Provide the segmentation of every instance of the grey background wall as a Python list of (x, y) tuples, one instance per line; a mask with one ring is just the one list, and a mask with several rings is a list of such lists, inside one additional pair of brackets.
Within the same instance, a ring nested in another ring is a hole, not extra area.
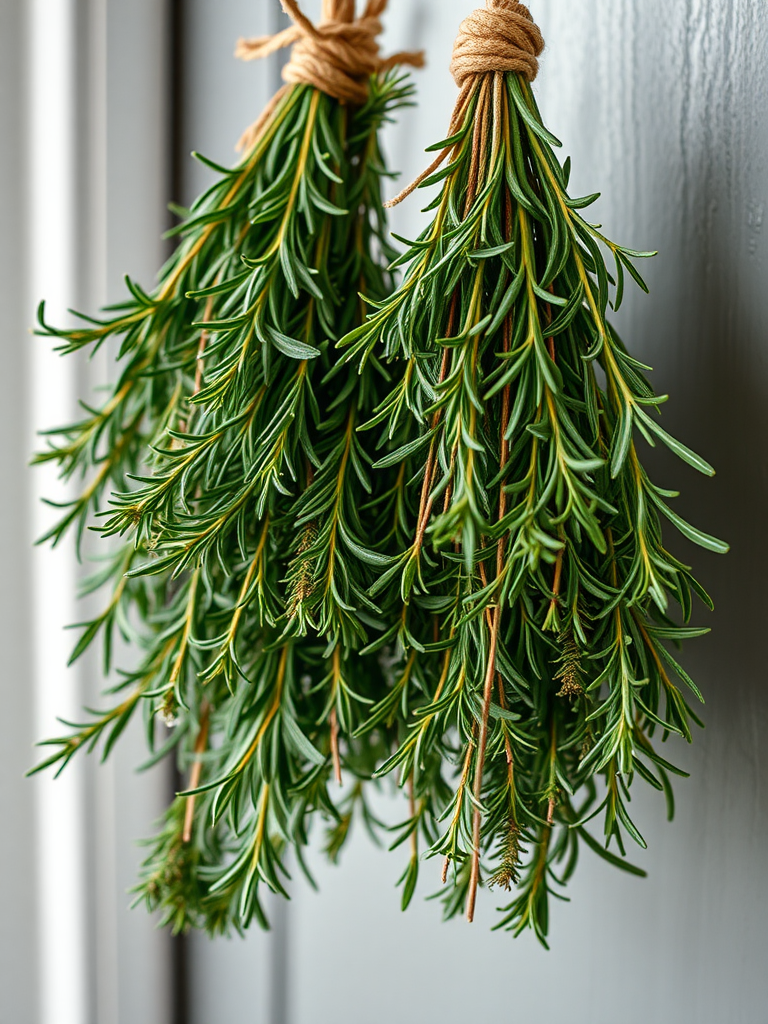
[[(673, 397), (663, 414), (671, 429), (715, 463), (720, 474), (711, 482), (653, 452), (656, 476), (665, 485), (682, 487), (681, 509), (705, 529), (728, 538), (734, 549), (727, 559), (703, 556), (676, 538), (674, 542), (695, 565), (717, 600), (712, 633), (685, 654), (707, 694), (706, 727), (692, 750), (672, 744), (671, 756), (692, 771), (692, 781), (678, 783), (678, 819), (670, 826), (656, 798), (637, 789), (638, 811), (651, 851), (636, 858), (649, 872), (649, 880), (628, 879), (586, 855), (565, 904), (554, 908), (552, 953), (547, 954), (529, 937), (514, 942), (505, 934), (490, 934), (495, 898), (484, 894), (480, 923), (441, 925), (436, 905), (418, 901), (403, 918), (393, 886), (403, 866), (359, 836), (340, 870), (325, 869), (318, 859), (319, 896), (300, 883), (287, 914), (290, 1024), (416, 1024), (427, 1019), (453, 1024), (478, 1016), (510, 1022), (530, 1013), (545, 1022), (567, 1019), (577, 1024), (760, 1024), (768, 1019), (768, 890), (763, 879), (768, 823), (763, 739), (768, 722), (764, 661), (766, 461), (763, 442), (768, 433), (768, 241), (762, 228), (768, 200), (768, 5), (762, 0), (581, 0), (536, 0), (530, 5), (548, 44), (536, 90), (549, 125), (574, 159), (573, 193), (603, 192), (596, 214), (613, 238), (660, 254), (647, 268), (652, 296), (634, 295), (621, 314), (620, 327), (631, 348), (654, 366), (657, 388)], [(423, 148), (442, 137), (456, 92), (446, 67), (458, 23), (475, 6), (471, 0), (391, 0), (386, 46), (424, 46), (429, 70), (416, 75), (420, 107), (404, 114), (387, 138), (390, 163), (408, 179), (424, 166)], [(255, 30), (253, 3), (195, 0), (189, 26), (197, 58), (188, 80), (190, 142), (221, 160), (229, 155), (232, 140), (256, 110), (255, 89), (216, 90), (254, 76), (226, 65), (232, 41), (210, 36), (222, 6), (236, 31)], [(395, 211), (395, 229), (406, 234), (416, 229), (419, 197)], [(423, 870), (422, 896), (438, 889), (437, 868), (429, 862)], [(406, 816), (394, 797), (381, 808), (391, 821)], [(222, 1024), (229, 1016), (206, 1009), (197, 1024)], [(235, 975), (217, 970), (234, 1004)], [(242, 966), (242, 946), (229, 962)]]
[[(637, 793), (638, 815), (651, 849), (636, 858), (650, 873), (647, 882), (625, 877), (585, 856), (565, 904), (554, 908), (552, 953), (489, 931), (496, 900), (484, 893), (479, 923), (441, 925), (436, 906), (418, 899), (404, 918), (393, 886), (402, 865), (357, 836), (339, 871), (315, 862), (321, 894), (297, 882), (293, 903), (277, 908), (273, 936), (214, 943), (196, 937), (189, 948), (190, 1019), (196, 1024), (422, 1024), (456, 1024), (477, 1016), (511, 1022), (529, 1014), (546, 1024), (564, 1019), (578, 1024), (761, 1024), (768, 1020), (768, 890), (764, 878), (768, 817), (764, 753), (768, 716), (765, 662), (768, 379), (768, 0), (531, 0), (548, 45), (536, 89), (546, 120), (574, 159), (574, 192), (603, 191), (597, 215), (613, 238), (660, 253), (646, 269), (652, 296), (634, 295), (620, 315), (620, 329), (632, 349), (655, 367), (657, 390), (671, 394), (664, 424), (719, 467), (715, 481), (705, 481), (657, 452), (650, 456), (660, 482), (682, 487), (681, 512), (733, 544), (727, 560), (701, 555), (675, 539), (717, 599), (712, 635), (691, 646), (685, 658), (707, 695), (706, 731), (669, 754), (693, 773), (677, 785), (678, 817), (670, 826), (654, 794)], [(42, 1014), (40, 952), (45, 917), (37, 902), (35, 796), (19, 776), (30, 762), (34, 725), (31, 640), (35, 605), (24, 546), (28, 532), (26, 403), (33, 389), (25, 330), (33, 312), (27, 292), (25, 18), (29, 0), (0, 0), (0, 302), (4, 311), (4, 372), (0, 378), (0, 560), (7, 581), (0, 596), (1, 684), (5, 725), (0, 752), (0, 801), (13, 841), (0, 843), (0, 1024), (64, 1024), (67, 1007)], [(146, 0), (58, 0), (91, 19), (79, 44), (85, 64), (103, 76), (81, 87), (85, 122), (74, 129), (92, 142), (80, 204), (93, 228), (78, 260), (80, 294), (89, 300), (115, 295), (124, 271), (148, 282), (159, 261), (169, 133), (165, 111), (167, 38), (162, 5)], [(165, 780), (131, 781), (134, 752), (126, 751), (107, 776), (84, 775), (89, 887), (88, 1002), (82, 1024), (170, 1024), (171, 947), (124, 897), (139, 857), (129, 838), (148, 832)], [(185, 18), (184, 145), (226, 162), (241, 128), (253, 119), (277, 80), (276, 64), (237, 66), (230, 57), (235, 36), (270, 31), (278, 25), (277, 0), (179, 0)], [(430, 68), (416, 76), (420, 102), (387, 135), (389, 162), (408, 178), (424, 166), (423, 148), (443, 134), (456, 92), (446, 67), (458, 22), (474, 7), (472, 0), (390, 0), (386, 47), (425, 46)], [(396, 210), (393, 226), (404, 234), (417, 230), (419, 198)], [(394, 822), (403, 813), (396, 797), (382, 796), (381, 812)], [(191, 163), (183, 185), (189, 198), (205, 178)], [(422, 897), (437, 889), (438, 880), (430, 862), (423, 869)]]

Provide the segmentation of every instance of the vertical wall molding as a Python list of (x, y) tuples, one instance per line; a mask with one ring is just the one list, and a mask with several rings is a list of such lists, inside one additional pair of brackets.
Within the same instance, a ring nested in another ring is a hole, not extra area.
[(34, 855), (37, 834), (34, 790), (22, 778), (30, 763), (35, 732), (34, 697), (31, 681), (31, 586), (27, 542), (31, 507), (26, 464), (30, 429), (25, 409), (29, 386), (27, 283), (27, 187), (29, 151), (27, 45), (29, 23), (26, 0), (6, 0), (0, 4), (0, 137), (3, 141), (3, 158), (0, 162), (0, 306), (3, 310), (3, 371), (0, 375), (0, 476), (3, 498), (0, 502), (0, 558), (4, 581), (0, 593), (0, 647), (3, 651), (0, 684), (4, 725), (0, 756), (0, 808), (4, 824), (4, 837), (0, 847), (0, 874), (4, 881), (0, 891), (0, 1019), (16, 1024), (39, 1024), (38, 995), (40, 987), (37, 873)]
[(65, 731), (56, 719), (82, 720), (82, 705), (101, 706), (104, 684), (95, 658), (65, 669), (74, 636), (63, 627), (84, 618), (86, 607), (76, 600), (78, 581), (89, 565), (78, 566), (70, 537), (56, 551), (31, 545), (56, 516), (39, 503), (41, 495), (65, 501), (68, 493), (53, 471), (26, 468), (31, 452), (43, 444), (35, 432), (76, 420), (78, 398), (100, 401), (93, 388), (114, 377), (113, 351), (104, 350), (93, 359), (56, 356), (49, 340), (29, 337), (37, 302), (45, 296), (48, 320), (56, 324), (71, 322), (68, 307), (92, 312), (121, 293), (126, 271), (149, 284), (162, 261), (169, 142), (166, 28), (160, 4), (147, 0), (11, 0), (0, 5), (0, 117), (9, 155), (0, 168), (0, 290), (10, 332), (5, 350), (0, 421), (3, 431), (2, 480), (16, 500), (3, 503), (0, 554), (9, 574), (8, 593), (0, 595), (0, 634), (6, 654), (1, 681), (11, 740), (0, 750), (3, 811), (24, 856), (9, 848), (0, 854), (7, 892), (0, 896), (0, 1022), (27, 1024), (170, 1024), (170, 941), (141, 910), (128, 910), (142, 854), (135, 841), (150, 834), (168, 793), (162, 774), (138, 778), (133, 771), (145, 754), (139, 723), (105, 767), (95, 758), (75, 758), (57, 782), (48, 773), (31, 781), (22, 776), (40, 755), (32, 742)]
[[(28, 307), (30, 314), (38, 297), (47, 297), (47, 314), (54, 323), (63, 323), (78, 297), (78, 224), (81, 218), (77, 184), (79, 137), (77, 68), (80, 51), (76, 0), (30, 0), (28, 7), (29, 138)], [(29, 786), (36, 796), (40, 1024), (81, 1024), (87, 1018), (88, 994), (87, 915), (85, 876), (85, 794), (83, 765), (78, 761), (56, 782), (47, 774)], [(39, 738), (61, 733), (57, 717), (76, 722), (81, 716), (82, 692), (80, 671), (66, 669), (70, 640), (63, 627), (77, 620), (74, 595), (77, 583), (76, 559), (70, 542), (51, 552), (47, 546), (34, 549), (31, 557), (33, 674), (35, 699), (35, 731)], [(30, 433), (70, 422), (76, 417), (76, 367), (73, 360), (59, 360), (48, 341), (29, 342), (30, 393)], [(29, 475), (34, 497), (52, 496), (61, 501), (72, 497), (75, 485), (58, 484), (54, 466)], [(61, 515), (35, 500), (26, 542), (30, 545)]]

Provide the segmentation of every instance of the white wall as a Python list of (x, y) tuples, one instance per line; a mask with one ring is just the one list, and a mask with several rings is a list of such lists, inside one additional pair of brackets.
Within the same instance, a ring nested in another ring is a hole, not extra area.
[(133, 771), (144, 750), (133, 738), (106, 769), (83, 759), (55, 783), (49, 775), (28, 781), (23, 775), (41, 756), (32, 743), (61, 730), (54, 716), (80, 717), (82, 704), (100, 704), (98, 674), (87, 664), (68, 672), (65, 666), (72, 639), (61, 627), (84, 616), (74, 599), (78, 568), (69, 544), (56, 553), (30, 547), (47, 516), (36, 497), (62, 497), (51, 475), (27, 469), (28, 459), (40, 443), (33, 432), (77, 417), (76, 403), (106, 372), (106, 356), (89, 363), (52, 355), (50, 342), (29, 336), (39, 298), (48, 298), (51, 321), (62, 323), (68, 306), (91, 310), (120, 294), (126, 271), (150, 282), (162, 258), (168, 155), (165, 7), (151, 0), (0, 0), (0, 304), (4, 313), (3, 373), (0, 377), (0, 556), (4, 585), (0, 591), (0, 625), (3, 740), (0, 750), (0, 813), (4, 822), (0, 847), (0, 1024), (170, 1024), (170, 943), (149, 918), (127, 910), (141, 854), (135, 840), (151, 832), (170, 784), (164, 776), (138, 779)]
[[(167, 4), (156, 0), (94, 0), (103, 8), (105, 106), (103, 126), (97, 129), (97, 144), (102, 148), (101, 183), (104, 204), (102, 216), (97, 218), (103, 262), (93, 267), (100, 293), (97, 304), (124, 299), (126, 274), (151, 286), (168, 250), (161, 237), (170, 220), (167, 211), (170, 171), (170, 78)], [(136, 884), (139, 864), (146, 854), (136, 842), (152, 835), (172, 790), (172, 780), (164, 769), (139, 777), (135, 768), (147, 757), (141, 720), (137, 720), (110, 760), (99, 804), (92, 809), (95, 841), (91, 861), (104, 872), (97, 916), (101, 937), (97, 949), (110, 976), (98, 990), (100, 1003), (90, 1017), (94, 1024), (176, 1024), (172, 1016), (172, 963), (169, 939), (143, 911), (131, 911), (128, 890)], [(104, 769), (95, 765), (97, 783)]]

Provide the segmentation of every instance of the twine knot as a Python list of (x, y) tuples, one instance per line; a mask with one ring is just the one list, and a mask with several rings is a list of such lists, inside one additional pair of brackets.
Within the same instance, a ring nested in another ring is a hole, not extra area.
[(460, 89), (470, 78), (490, 72), (516, 72), (532, 82), (538, 74), (539, 64), (538, 58), (544, 49), (544, 40), (527, 7), (516, 0), (487, 0), (487, 8), (476, 10), (461, 24), (454, 48), (450, 69)]
[(362, 106), (368, 98), (368, 84), (371, 76), (399, 64), (422, 67), (423, 53), (400, 53), (385, 59), (380, 56), (378, 38), (382, 28), (380, 16), (386, 7), (388, 0), (369, 0), (361, 16), (356, 18), (355, 0), (323, 0), (323, 14), (320, 24), (316, 25), (301, 12), (297, 0), (281, 0), (283, 8), (293, 22), (292, 26), (272, 36), (238, 40), (235, 56), (244, 60), (260, 59), (288, 46), (293, 46), (290, 59), (281, 72), (285, 83), (311, 85), (344, 104)]
[[(477, 79), (489, 73), (516, 73), (531, 82), (537, 77), (539, 66), (538, 58), (544, 50), (544, 39), (528, 8), (515, 0), (486, 0), (486, 8), (476, 10), (461, 24), (454, 48), (450, 69), (460, 90), (448, 132), (449, 138), (458, 131), (478, 84)], [(454, 144), (450, 144), (440, 152), (431, 165), (397, 196), (385, 204), (386, 208), (396, 206), (406, 198), (439, 168), (454, 148)]]

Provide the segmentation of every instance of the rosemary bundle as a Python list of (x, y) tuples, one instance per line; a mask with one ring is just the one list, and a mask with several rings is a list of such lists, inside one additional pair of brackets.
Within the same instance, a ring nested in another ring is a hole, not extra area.
[[(109, 553), (85, 590), (110, 589), (105, 611), (84, 626), (73, 660), (100, 638), (108, 674), (116, 632), (139, 654), (115, 687), (116, 703), (58, 739), (42, 767), (62, 767), (82, 748), (110, 751), (134, 713), (143, 708), (152, 763), (173, 755), (190, 777), (151, 844), (138, 896), (177, 930), (203, 926), (213, 933), (265, 921), (259, 887), (286, 894), (286, 850), (301, 864), (314, 820), (331, 822), (325, 852), (336, 861), (356, 816), (378, 830), (366, 793), (371, 778), (397, 777), (410, 809), (391, 846), (410, 843), (401, 903), (407, 908), (417, 885), (421, 855), (442, 857), (445, 914), (474, 916), (479, 885), (514, 891), (497, 924), (517, 934), (530, 927), (546, 945), (550, 896), (560, 896), (584, 845), (614, 866), (643, 875), (627, 858), (626, 840), (646, 845), (628, 809), (635, 775), (664, 794), (672, 817), (671, 774), (684, 774), (660, 754), (656, 736), (691, 738), (700, 693), (670, 648), (707, 631), (690, 626), (694, 596), (711, 608), (706, 592), (664, 544), (662, 524), (715, 553), (728, 548), (681, 519), (641, 464), (635, 440), (660, 443), (705, 475), (712, 467), (661, 428), (659, 398), (607, 319), (621, 304), (627, 275), (647, 291), (635, 263), (648, 255), (613, 244), (582, 212), (597, 199), (569, 197), (570, 162), (560, 163), (531, 91), (544, 41), (527, 8), (513, 0), (490, 0), (462, 24), (451, 65), (461, 95), (434, 164), (395, 201), (422, 185), (440, 184), (431, 225), (396, 259), (385, 237), (379, 128), (411, 95), (395, 64), (419, 64), (417, 54), (381, 60), (376, 41), (385, 0), (370, 0), (358, 19), (353, 0), (325, 0), (322, 24), (308, 22), (294, 0), (282, 0), (294, 26), (275, 37), (240, 43), (239, 55), (251, 59), (293, 44), (285, 85), (244, 140), (246, 155), (181, 216), (178, 247), (151, 294), (129, 280), (127, 301), (73, 330), (40, 325), (68, 353), (118, 339), (120, 376), (107, 402), (53, 435), (40, 458), (86, 483), (46, 539), (95, 527)], [(587, 827), (602, 815), (603, 842)]]
[[(285, 85), (244, 140), (247, 155), (232, 171), (209, 163), (218, 179), (170, 232), (181, 240), (151, 293), (129, 280), (127, 301), (74, 329), (55, 329), (40, 310), (41, 331), (68, 354), (118, 339), (120, 375), (106, 404), (84, 407), (84, 419), (50, 434), (50, 447), (37, 461), (56, 461), (64, 478), (83, 476), (86, 486), (45, 538), (56, 543), (72, 528), (80, 539), (88, 525), (109, 541), (103, 564), (84, 589), (112, 591), (102, 614), (83, 625), (73, 661), (101, 636), (105, 674), (110, 673), (114, 633), (128, 642), (136, 664), (120, 674), (113, 706), (51, 741), (55, 751), (39, 768), (65, 766), (78, 750), (100, 744), (105, 758), (138, 708), (143, 710), (151, 765), (172, 754), (190, 772), (188, 789), (173, 802), (151, 847), (139, 895), (175, 929), (246, 927), (254, 917), (267, 925), (257, 892), (262, 883), (283, 894), (284, 850), (292, 846), (300, 863), (313, 811), (333, 821), (328, 853), (335, 859), (357, 811), (372, 825), (362, 789), (385, 751), (380, 735), (354, 736), (368, 709), (386, 694), (385, 672), (375, 653), (361, 654), (379, 614), (368, 593), (381, 559), (368, 538), (379, 535), (381, 497), (396, 486), (396, 470), (372, 476), (373, 451), (358, 429), (384, 398), (385, 375), (373, 360), (367, 373), (339, 366), (335, 342), (365, 318), (358, 291), (383, 300), (392, 288), (381, 189), (385, 171), (377, 134), (393, 110), (409, 101), (411, 89), (395, 65), (421, 63), (416, 53), (381, 60), (376, 40), (386, 0), (370, 0), (358, 19), (353, 0), (325, 0), (323, 23), (313, 26), (293, 0), (283, 0), (294, 26), (275, 37), (240, 43), (239, 54), (249, 60), (293, 43)], [(328, 785), (341, 781), (342, 767), (355, 782), (336, 801)], [(158, 717), (174, 728), (158, 741)]]
[[(389, 693), (369, 713), (359, 732), (397, 736), (378, 776), (396, 772), (410, 792), (411, 812), (398, 838), (411, 840), (412, 856), (403, 880), (406, 906), (417, 881), (420, 834), (444, 861), (445, 911), (474, 916), (479, 883), (514, 891), (497, 924), (518, 934), (529, 926), (546, 945), (549, 900), (572, 875), (582, 844), (616, 867), (644, 874), (625, 859), (627, 839), (646, 845), (628, 810), (635, 776), (664, 793), (673, 816), (670, 774), (683, 774), (659, 753), (656, 735), (690, 737), (701, 693), (669, 648), (707, 631), (689, 626), (694, 595), (711, 604), (689, 569), (666, 549), (662, 522), (712, 552), (726, 552), (726, 546), (683, 521), (668, 503), (675, 495), (652, 482), (641, 462), (635, 438), (664, 445), (701, 473), (712, 474), (711, 466), (663, 430), (657, 415), (662, 402), (608, 320), (608, 308), (620, 309), (627, 274), (647, 291), (634, 262), (650, 255), (615, 245), (582, 215), (597, 196), (572, 199), (568, 193), (570, 165), (554, 155), (559, 142), (545, 129), (531, 89), (544, 43), (526, 7), (511, 0), (490, 0), (463, 23), (451, 67), (461, 91), (450, 129), (433, 166), (411, 187), (441, 183), (432, 222), (396, 263), (408, 267), (404, 282), (341, 342), (347, 365), (357, 366), (362, 380), (379, 361), (389, 362), (394, 384), (364, 427), (380, 431), (387, 455), (374, 468), (380, 472), (396, 461), (403, 468), (391, 509), (394, 546), (371, 591), (389, 626), (372, 647), (396, 652)], [(604, 844), (586, 826), (602, 814)]]

